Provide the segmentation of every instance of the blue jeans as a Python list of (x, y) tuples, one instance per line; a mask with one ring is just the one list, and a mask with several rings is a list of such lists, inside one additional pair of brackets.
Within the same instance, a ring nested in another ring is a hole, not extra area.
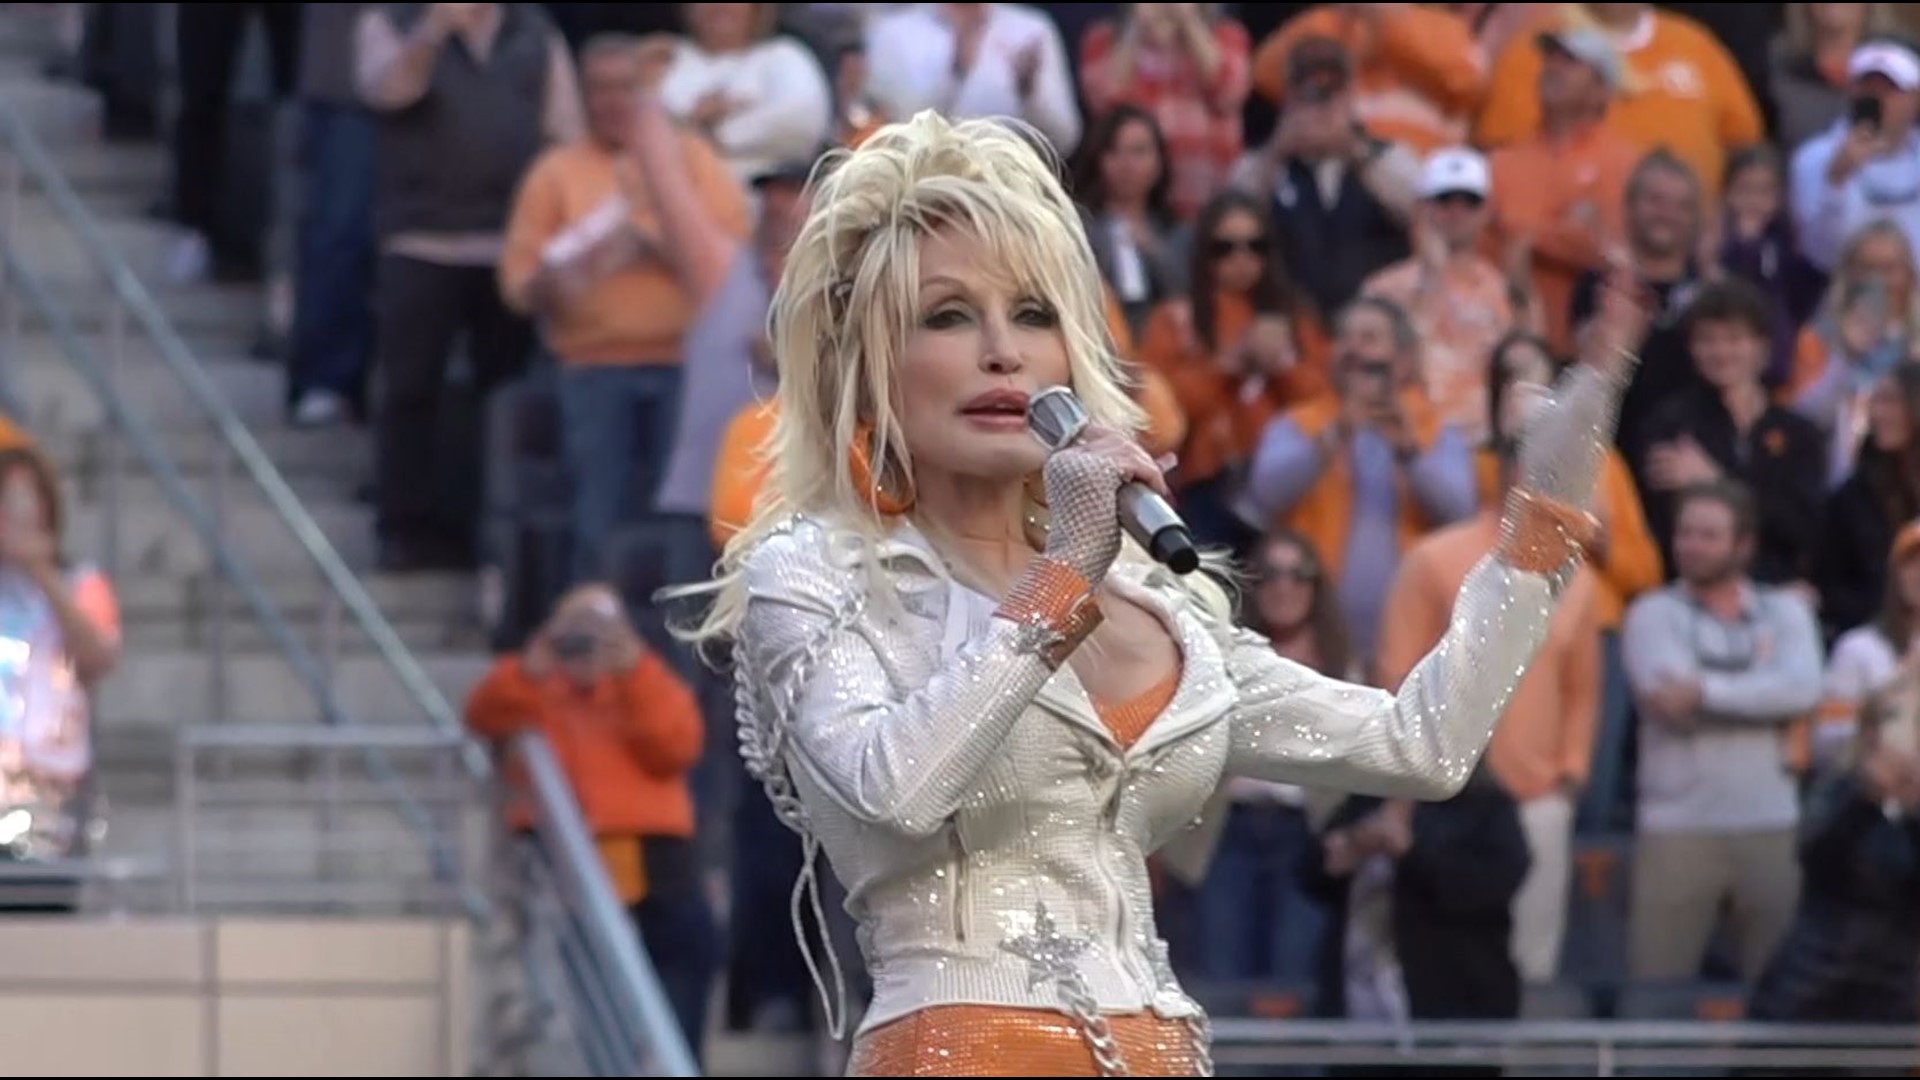
[(558, 377), (566, 463), (575, 480), (574, 537), (574, 581), (590, 580), (603, 574), (602, 544), (618, 526), (632, 522), (650, 512), (676, 435), (680, 398), (681, 369), (676, 365), (594, 366), (563, 366)]
[[(1626, 677), (1618, 631), (1603, 632), (1602, 710), (1587, 785), (1577, 808), (1576, 833), (1583, 836), (1601, 835), (1614, 831), (1627, 806), (1622, 788), (1627, 762), (1628, 742), (1633, 723), (1632, 696)], [(1631, 830), (1631, 815), (1626, 815), (1621, 827)]]
[(376, 129), (372, 115), (364, 109), (309, 101), (302, 114), (302, 165), (304, 180), (298, 234), (295, 317), (289, 388), (292, 399), (309, 390), (331, 390), (361, 408), (374, 340), (374, 320), (372, 304), (375, 243), (373, 212), (375, 177)]
[(1196, 898), (1200, 955), (1207, 978), (1219, 980), (1312, 980), (1326, 916), (1323, 906), (1302, 888), (1302, 863), (1316, 842), (1302, 809), (1276, 804), (1235, 803), (1231, 804), (1214, 862)]

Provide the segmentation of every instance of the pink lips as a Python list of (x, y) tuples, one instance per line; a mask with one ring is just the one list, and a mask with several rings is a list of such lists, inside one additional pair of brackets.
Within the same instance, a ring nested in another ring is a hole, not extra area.
[(1028, 395), (1022, 392), (1004, 389), (997, 389), (982, 394), (971, 400), (961, 411), (969, 416), (985, 419), (1017, 419), (1024, 422), (1028, 403)]

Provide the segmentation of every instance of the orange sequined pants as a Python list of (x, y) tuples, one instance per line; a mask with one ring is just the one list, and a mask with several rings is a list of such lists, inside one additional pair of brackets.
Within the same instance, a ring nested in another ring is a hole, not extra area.
[[(856, 1040), (847, 1075), (861, 1077), (1093, 1077), (1101, 1074), (1076, 1021), (1062, 1012), (994, 1006), (952, 1005), (926, 1008), (874, 1029)], [(1108, 1018), (1122, 1060), (1132, 1076), (1200, 1076), (1191, 1033), (1184, 1022), (1142, 1013)]]

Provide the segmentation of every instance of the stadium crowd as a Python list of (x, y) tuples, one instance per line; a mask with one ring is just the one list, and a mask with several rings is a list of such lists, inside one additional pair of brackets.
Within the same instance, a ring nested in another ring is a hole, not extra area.
[[(737, 767), (727, 678), (670, 640), (654, 589), (701, 576), (753, 506), (778, 369), (764, 336), (766, 311), (820, 154), (920, 110), (1021, 119), (1059, 155), (1106, 283), (1110, 326), (1189, 524), (1244, 560), (1243, 616), (1301, 664), (1391, 688), (1440, 637), (1463, 576), (1493, 546), (1517, 420), (1587, 333), (1602, 272), (1629, 266), (1655, 309), (1596, 508), (1604, 532), (1498, 729), (1478, 781), (1450, 803), (1407, 805), (1235, 780), (1157, 860), (1161, 924), (1176, 966), (1214, 1010), (1387, 1019), (1516, 1018), (1552, 997), (1581, 1015), (1708, 1015), (1723, 1001), (1752, 1018), (1861, 1022), (1920, 1020), (1920, 64), (1907, 4), (178, 4), (176, 117), (155, 114), (147, 5), (91, 4), (70, 71), (102, 92), (110, 138), (169, 138), (174, 178), (159, 210), (183, 228), (176, 274), (286, 287), (289, 318), (265, 317), (261, 354), (285, 365), (290, 422), (373, 439), (380, 571), (481, 569), (500, 595), (497, 664), (468, 704), (474, 730), (495, 737), (531, 722), (550, 734), (694, 1045), (723, 978), (727, 1026), (784, 1029), (812, 1024), (812, 990), (787, 911), (801, 852)], [(231, 73), (254, 26), (267, 40), (274, 95), (299, 113), (290, 244), (276, 254), (276, 220), (232, 213), (258, 172), (235, 128)]]

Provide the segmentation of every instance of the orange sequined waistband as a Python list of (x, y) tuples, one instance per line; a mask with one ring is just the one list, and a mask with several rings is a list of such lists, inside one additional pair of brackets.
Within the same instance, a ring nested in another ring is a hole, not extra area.
[[(1090, 1077), (1103, 1075), (1077, 1021), (1063, 1012), (999, 1006), (947, 1005), (925, 1008), (874, 1029), (857, 1038), (847, 1075), (866, 1077)], [(1203, 1076), (1193, 1034), (1185, 1022), (1143, 1013), (1107, 1017), (1121, 1060), (1133, 1076)]]

